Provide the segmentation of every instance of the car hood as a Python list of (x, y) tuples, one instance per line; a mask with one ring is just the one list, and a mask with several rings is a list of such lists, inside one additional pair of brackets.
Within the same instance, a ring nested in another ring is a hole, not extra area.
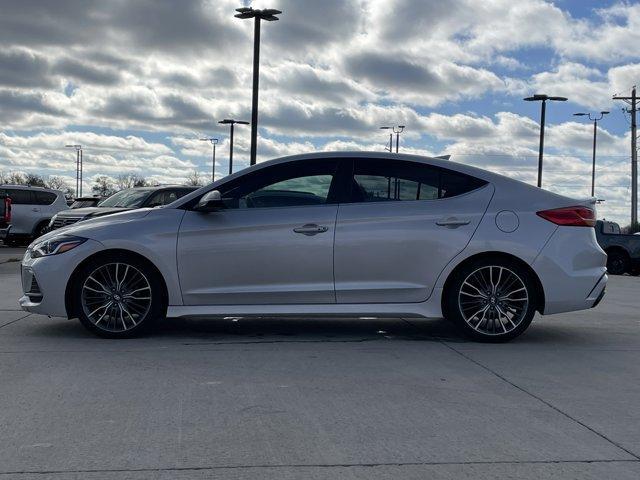
[(75, 217), (89, 218), (112, 214), (115, 213), (132, 210), (131, 208), (121, 207), (83, 207), (85, 208), (70, 209), (59, 212), (57, 215), (58, 218)]
[[(62, 235), (75, 235), (88, 238), (95, 238), (96, 233), (102, 230), (106, 227), (138, 220), (143, 218), (156, 209), (148, 208), (142, 208), (117, 212), (107, 215), (99, 216), (58, 229), (52, 231), (38, 238), (38, 242)], [(94, 208), (90, 207), (85, 209), (77, 209), (80, 210), (91, 210)]]

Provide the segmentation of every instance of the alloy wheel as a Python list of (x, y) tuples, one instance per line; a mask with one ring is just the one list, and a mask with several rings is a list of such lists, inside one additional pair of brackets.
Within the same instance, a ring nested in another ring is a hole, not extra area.
[(107, 263), (92, 271), (86, 278), (82, 286), (81, 297), (81, 302), (84, 313), (90, 322), (96, 327), (109, 332), (125, 332), (134, 328), (144, 319), (150, 310), (152, 303), (152, 290), (148, 278), (137, 268), (126, 263)]
[(509, 268), (494, 265), (478, 268), (468, 275), (462, 283), (458, 296), (458, 305), (464, 321), (477, 332), (486, 335), (505, 335), (518, 327), (525, 317), (529, 306), (529, 295), (525, 284), (521, 278)]

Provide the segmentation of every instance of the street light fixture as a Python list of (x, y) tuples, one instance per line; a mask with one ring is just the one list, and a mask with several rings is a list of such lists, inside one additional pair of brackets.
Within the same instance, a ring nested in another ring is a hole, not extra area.
[(251, 120), (251, 137), (250, 160), (250, 165), (256, 164), (257, 146), (258, 112), (259, 65), (260, 45), (260, 30), (261, 20), (272, 21), (280, 20), (276, 15), (283, 13), (279, 10), (273, 9), (254, 9), (250, 7), (236, 8), (237, 13), (234, 17), (242, 19), (254, 18), (254, 44), (253, 67), (252, 115)]
[(76, 151), (76, 188), (75, 192), (77, 198), (82, 196), (82, 192), (83, 160), (82, 154), (83, 156), (82, 146), (78, 144), (69, 144), (64, 146), (67, 148), (74, 148)]
[(546, 101), (567, 101), (567, 97), (554, 96), (550, 96), (542, 94), (536, 94), (530, 97), (524, 98), (525, 101), (542, 101), (541, 110), (540, 133), (539, 155), (538, 164), (538, 176), (537, 185), (540, 189), (542, 185), (542, 173), (543, 159), (544, 139), (545, 119), (546, 109)]
[(217, 144), (219, 140), (218, 138), (207, 137), (205, 138), (201, 138), (200, 141), (207, 141), (211, 143), (213, 148), (211, 149), (213, 150), (212, 155), (212, 182), (216, 181), (215, 180), (215, 172), (216, 150), (216, 144)]
[(218, 122), (220, 124), (230, 125), (230, 135), (229, 158), (229, 174), (232, 174), (233, 162), (233, 148), (234, 126), (236, 124), (247, 125), (250, 123), (246, 121), (240, 121), (232, 119), (225, 119)]
[[(397, 127), (395, 126), (384, 126), (380, 127), (380, 129), (387, 130), (392, 130), (392, 132), (396, 134), (396, 153), (400, 152), (399, 151), (399, 134), (402, 133), (405, 127), (404, 125), (398, 125)], [(389, 150), (391, 153), (392, 145), (392, 135), (390, 132), (390, 143)]]
[(593, 118), (591, 113), (585, 113), (581, 112), (579, 113), (575, 113), (574, 116), (588, 116), (589, 120), (593, 122), (594, 126), (593, 135), (593, 142), (592, 165), (592, 173), (591, 192), (591, 196), (594, 197), (595, 181), (596, 150), (597, 126), (598, 121), (602, 120), (603, 116), (611, 113), (608, 111), (601, 111), (597, 117), (596, 117), (594, 113)]

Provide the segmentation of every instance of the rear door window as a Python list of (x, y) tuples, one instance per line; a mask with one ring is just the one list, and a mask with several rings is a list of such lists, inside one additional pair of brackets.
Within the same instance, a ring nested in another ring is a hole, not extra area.
[(456, 196), (476, 189), (486, 184), (484, 181), (467, 175), (441, 168), (420, 163), (401, 160), (379, 159), (355, 159), (351, 189), (351, 202), (358, 202), (403, 201), (432, 200)]
[(34, 204), (41, 205), (50, 205), (54, 203), (57, 197), (57, 194), (51, 192), (37, 191), (32, 192), (34, 199)]
[(0, 188), (0, 193), (4, 193), (8, 195), (11, 199), (12, 204), (18, 205), (23, 204), (34, 204), (30, 191), (25, 189), (7, 188)]

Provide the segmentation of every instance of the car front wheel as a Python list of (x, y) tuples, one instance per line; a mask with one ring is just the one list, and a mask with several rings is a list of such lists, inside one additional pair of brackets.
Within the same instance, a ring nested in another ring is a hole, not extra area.
[(138, 335), (148, 330), (157, 319), (163, 316), (164, 310), (162, 295), (162, 287), (156, 273), (145, 263), (133, 257), (114, 256), (90, 262), (78, 273), (74, 287), (75, 310), (81, 323), (94, 334), (109, 338), (126, 338)]
[(531, 322), (535, 313), (537, 302), (535, 283), (527, 270), (515, 262), (500, 258), (493, 259), (480, 259), (466, 265), (455, 273), (445, 298), (445, 315), (451, 320), (468, 336), (477, 341), (492, 342), (504, 342), (517, 337), (527, 329)]

